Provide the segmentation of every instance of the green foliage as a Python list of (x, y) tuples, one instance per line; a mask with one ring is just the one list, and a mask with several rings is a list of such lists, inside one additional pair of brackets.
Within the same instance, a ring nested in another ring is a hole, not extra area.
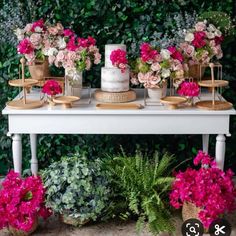
[[(18, 17), (22, 19), (18, 23), (22, 25), (42, 17), (53, 23), (59, 20), (65, 26), (72, 26), (75, 32), (82, 36), (86, 36), (90, 35), (95, 37), (101, 53), (104, 55), (104, 45), (108, 43), (126, 43), (129, 54), (135, 56), (139, 54), (139, 46), (141, 41), (157, 40), (162, 39), (162, 35), (167, 21), (167, 17), (187, 11), (191, 15), (196, 9), (200, 15), (204, 12), (211, 11), (225, 12), (233, 18), (235, 18), (235, 5), (234, 0), (211, 0), (207, 1), (203, 0), (155, 0), (151, 1), (141, 0), (122, 0), (118, 1), (110, 0), (99, 1), (89, 0), (80, 1), (72, 0), (59, 0), (55, 1), (51, 0), (34, 0), (9, 1), (5, 0), (0, 2), (0, 8), (3, 9), (4, 2), (9, 5), (9, 9), (21, 3), (24, 10)], [(154, 149), (163, 152), (166, 150), (176, 155), (176, 162), (180, 162), (185, 159), (193, 156), (197, 149), (201, 148), (201, 137), (190, 135), (182, 136), (172, 135), (170, 136), (148, 135), (57, 135), (39, 135), (38, 156), (40, 169), (46, 167), (52, 162), (60, 159), (61, 156), (77, 151), (81, 153), (85, 151), (89, 157), (100, 156), (104, 153), (111, 154), (115, 154), (119, 152), (119, 145), (122, 145), (126, 152), (133, 155), (138, 144), (144, 151), (148, 151), (151, 156)], [(15, 47), (8, 44), (12, 42), (7, 36), (0, 45), (0, 111), (4, 108), (7, 101), (15, 97), (19, 90), (8, 86), (8, 80), (13, 79), (18, 77), (18, 69), (19, 59)], [(236, 104), (235, 97), (236, 90), (233, 86), (235, 80), (236, 70), (236, 56), (235, 37), (232, 41), (226, 43), (223, 49), (224, 53), (224, 57), (222, 61), (224, 74), (224, 78), (231, 81), (231, 87), (224, 91), (226, 98)], [(0, 174), (5, 174), (9, 168), (12, 168), (11, 139), (6, 136), (8, 129), (6, 116), (0, 115)], [(231, 130), (232, 136), (227, 139), (226, 162), (226, 166), (236, 168), (236, 151), (234, 147), (236, 140), (236, 134), (234, 131), (236, 127), (236, 120), (232, 116), (231, 121)], [(92, 87), (100, 87), (101, 65), (93, 67), (91, 71), (85, 73), (85, 80), (91, 82)], [(30, 153), (29, 140), (28, 136), (23, 136), (23, 168), (29, 168)], [(9, 19), (10, 23), (2, 32), (6, 36), (13, 35), (12, 31), (13, 22), (8, 10), (6, 10), (7, 18), (0, 17), (1, 29)], [(213, 156), (215, 143), (215, 137), (213, 136), (210, 141), (210, 152)], [(170, 28), (174, 28), (175, 24), (174, 20), (168, 22)], [(65, 71), (53, 70), (55, 74), (63, 74)], [(12, 11), (16, 20), (15, 11)]]
[(135, 157), (119, 156), (110, 161), (107, 168), (109, 168), (112, 174), (113, 185), (119, 195), (124, 201), (124, 205), (128, 207), (128, 211), (123, 213), (123, 217), (128, 216), (131, 214), (138, 216), (137, 227), (137, 231), (140, 232), (145, 221), (147, 220), (150, 231), (155, 235), (162, 231), (172, 232), (174, 228), (170, 212), (168, 208), (168, 192), (170, 189), (171, 184), (173, 180), (170, 173), (173, 162), (173, 156), (166, 154), (160, 159), (156, 152), (153, 157), (149, 158), (143, 155), (138, 151)]
[(46, 205), (51, 208), (54, 212), (80, 219), (80, 221), (95, 220), (102, 214), (109, 203), (109, 199), (111, 191), (109, 187), (109, 183), (106, 176), (106, 172), (102, 167), (101, 160), (97, 159), (90, 161), (84, 156), (74, 156), (72, 157), (63, 157), (60, 161), (52, 163), (49, 167), (42, 172), (42, 176), (44, 184), (47, 190), (46, 193)]

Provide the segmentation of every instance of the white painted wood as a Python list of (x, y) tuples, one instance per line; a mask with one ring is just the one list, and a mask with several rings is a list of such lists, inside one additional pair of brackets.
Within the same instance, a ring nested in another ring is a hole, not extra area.
[(206, 153), (208, 153), (209, 145), (209, 134), (203, 134), (202, 137), (203, 151)]
[(37, 151), (37, 134), (30, 134), (30, 138), (31, 150), (31, 171), (33, 175), (37, 175), (38, 171), (38, 166)]
[(215, 159), (219, 168), (223, 170), (224, 169), (225, 153), (225, 145), (226, 147), (225, 141), (226, 139), (224, 134), (219, 134), (218, 136), (217, 134), (216, 141), (216, 146)]
[(14, 171), (21, 174), (22, 170), (22, 142), (21, 135), (19, 134), (13, 134), (12, 137), (12, 147), (13, 159)]

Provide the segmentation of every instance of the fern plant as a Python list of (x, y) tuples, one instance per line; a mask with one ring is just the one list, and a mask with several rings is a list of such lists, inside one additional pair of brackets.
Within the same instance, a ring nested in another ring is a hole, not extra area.
[(166, 154), (160, 159), (156, 152), (153, 158), (149, 158), (138, 151), (135, 157), (127, 157), (124, 155), (113, 158), (110, 162), (108, 166), (112, 174), (113, 184), (122, 199), (125, 199), (124, 205), (127, 205), (127, 211), (122, 214), (123, 217), (127, 217), (131, 214), (138, 217), (136, 228), (139, 234), (142, 229), (145, 221), (147, 221), (150, 231), (155, 235), (162, 231), (173, 232), (174, 228), (169, 209), (168, 198), (168, 192), (170, 189), (173, 178), (171, 177), (171, 166), (173, 158), (170, 155)]

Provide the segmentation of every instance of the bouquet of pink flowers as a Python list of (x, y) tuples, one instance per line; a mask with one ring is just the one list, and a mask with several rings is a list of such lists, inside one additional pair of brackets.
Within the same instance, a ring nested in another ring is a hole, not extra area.
[(184, 202), (188, 202), (193, 203), (197, 207), (201, 209), (198, 215), (204, 226), (204, 227), (208, 228), (212, 221), (216, 219), (224, 213), (231, 212), (236, 209), (236, 189), (232, 178), (234, 174), (230, 169), (225, 172), (220, 169), (216, 166), (216, 162), (208, 155), (200, 150), (194, 160), (194, 166), (201, 164), (200, 169), (196, 170), (191, 168), (187, 168), (186, 172), (180, 172), (176, 174), (176, 178), (172, 186), (172, 190), (170, 194), (170, 204), (175, 208), (180, 208)]
[(62, 89), (60, 85), (57, 81), (53, 80), (47, 80), (43, 86), (42, 88), (42, 92), (50, 96), (54, 96), (58, 94), (62, 93)]
[(28, 62), (31, 63), (36, 59), (42, 60), (44, 59), (44, 55), (42, 51), (43, 50), (44, 42), (44, 34), (46, 30), (46, 27), (42, 18), (40, 20), (27, 24), (24, 29), (16, 29), (15, 33), (19, 41), (17, 48), (18, 53), (24, 55)]
[(166, 49), (161, 49), (160, 52), (147, 43), (143, 43), (140, 48), (141, 52), (141, 57), (137, 59), (137, 62), (131, 73), (131, 82), (136, 85), (140, 83), (144, 85), (144, 87), (149, 88), (159, 88), (163, 86), (163, 83), (165, 83), (167, 78), (175, 78), (182, 79), (184, 76), (183, 55), (178, 51), (176, 47), (170, 47)]
[(121, 69), (121, 72), (124, 73), (128, 65), (127, 55), (126, 51), (119, 49), (115, 50), (114, 50), (111, 52), (110, 59), (112, 61), (112, 65), (116, 66), (117, 68)]
[(178, 88), (177, 93), (182, 96), (185, 96), (190, 98), (199, 96), (200, 89), (199, 85), (195, 82), (191, 82), (185, 81), (181, 83)]
[(211, 60), (215, 58), (218, 59), (222, 58), (223, 55), (221, 47), (221, 42), (222, 44), (223, 40), (222, 32), (218, 29), (212, 24), (208, 24), (207, 21), (203, 21), (205, 22), (198, 22), (193, 29), (191, 29), (187, 31), (185, 31), (184, 38), (185, 36), (185, 41), (179, 45), (185, 58), (189, 63), (190, 65), (199, 64), (208, 64)]
[(13, 172), (15, 171), (10, 171), (3, 182), (0, 191), (0, 229), (11, 226), (16, 229), (28, 232), (31, 230), (35, 222), (39, 216), (43, 217), (45, 219), (51, 215), (51, 211), (45, 207), (44, 201), (45, 191), (42, 181), (40, 177), (28, 177), (24, 179), (21, 178), (18, 173)]

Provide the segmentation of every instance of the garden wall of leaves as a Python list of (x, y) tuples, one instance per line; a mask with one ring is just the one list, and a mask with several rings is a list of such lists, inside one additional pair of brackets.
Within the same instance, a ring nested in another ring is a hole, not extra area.
[[(108, 43), (125, 43), (130, 52), (137, 53), (140, 42), (152, 40), (154, 34), (159, 35), (166, 29), (167, 17), (186, 11), (191, 14), (195, 12), (199, 14), (208, 11), (223, 11), (230, 15), (232, 19), (235, 18), (236, 4), (235, 0), (210, 0), (206, 1), (200, 0), (87, 0), (80, 1), (74, 0), (27, 0), (13, 1), (1, 0), (0, 6), (0, 110), (4, 109), (6, 101), (13, 98), (19, 91), (8, 87), (8, 79), (18, 78), (18, 67), (19, 57), (14, 46), (15, 39), (11, 31), (16, 27), (40, 18), (45, 18), (52, 22), (59, 21), (65, 26), (71, 26), (78, 35), (86, 36), (90, 35), (96, 38), (100, 50), (104, 55), (104, 45)], [(176, 155), (176, 161), (179, 162), (187, 158), (191, 158), (201, 146), (201, 137), (197, 135), (173, 135), (169, 136), (149, 135), (134, 135), (130, 136), (124, 135), (39, 135), (38, 144), (38, 155), (40, 169), (46, 166), (51, 162), (58, 159), (63, 155), (76, 152), (86, 152), (91, 158), (96, 156), (103, 157), (107, 154), (118, 153), (121, 145), (125, 152), (132, 154), (138, 146), (143, 151), (151, 154), (154, 150), (167, 151)], [(222, 61), (225, 79), (230, 80), (230, 87), (224, 91), (224, 96), (236, 105), (236, 38), (231, 39), (223, 45), (224, 57)], [(11, 140), (7, 135), (7, 117), (0, 114), (0, 175), (6, 173), (8, 169), (12, 167)], [(226, 167), (233, 167), (236, 171), (236, 117), (231, 117), (231, 137), (227, 138)], [(85, 79), (91, 82), (93, 87), (100, 87), (100, 68), (103, 63), (85, 74)], [(23, 161), (25, 169), (29, 168), (30, 153), (29, 136), (23, 135)], [(214, 155), (215, 136), (211, 136), (210, 154)], [(168, 28), (174, 27), (175, 22), (168, 20)], [(54, 73), (64, 73), (61, 71), (54, 71)]]

